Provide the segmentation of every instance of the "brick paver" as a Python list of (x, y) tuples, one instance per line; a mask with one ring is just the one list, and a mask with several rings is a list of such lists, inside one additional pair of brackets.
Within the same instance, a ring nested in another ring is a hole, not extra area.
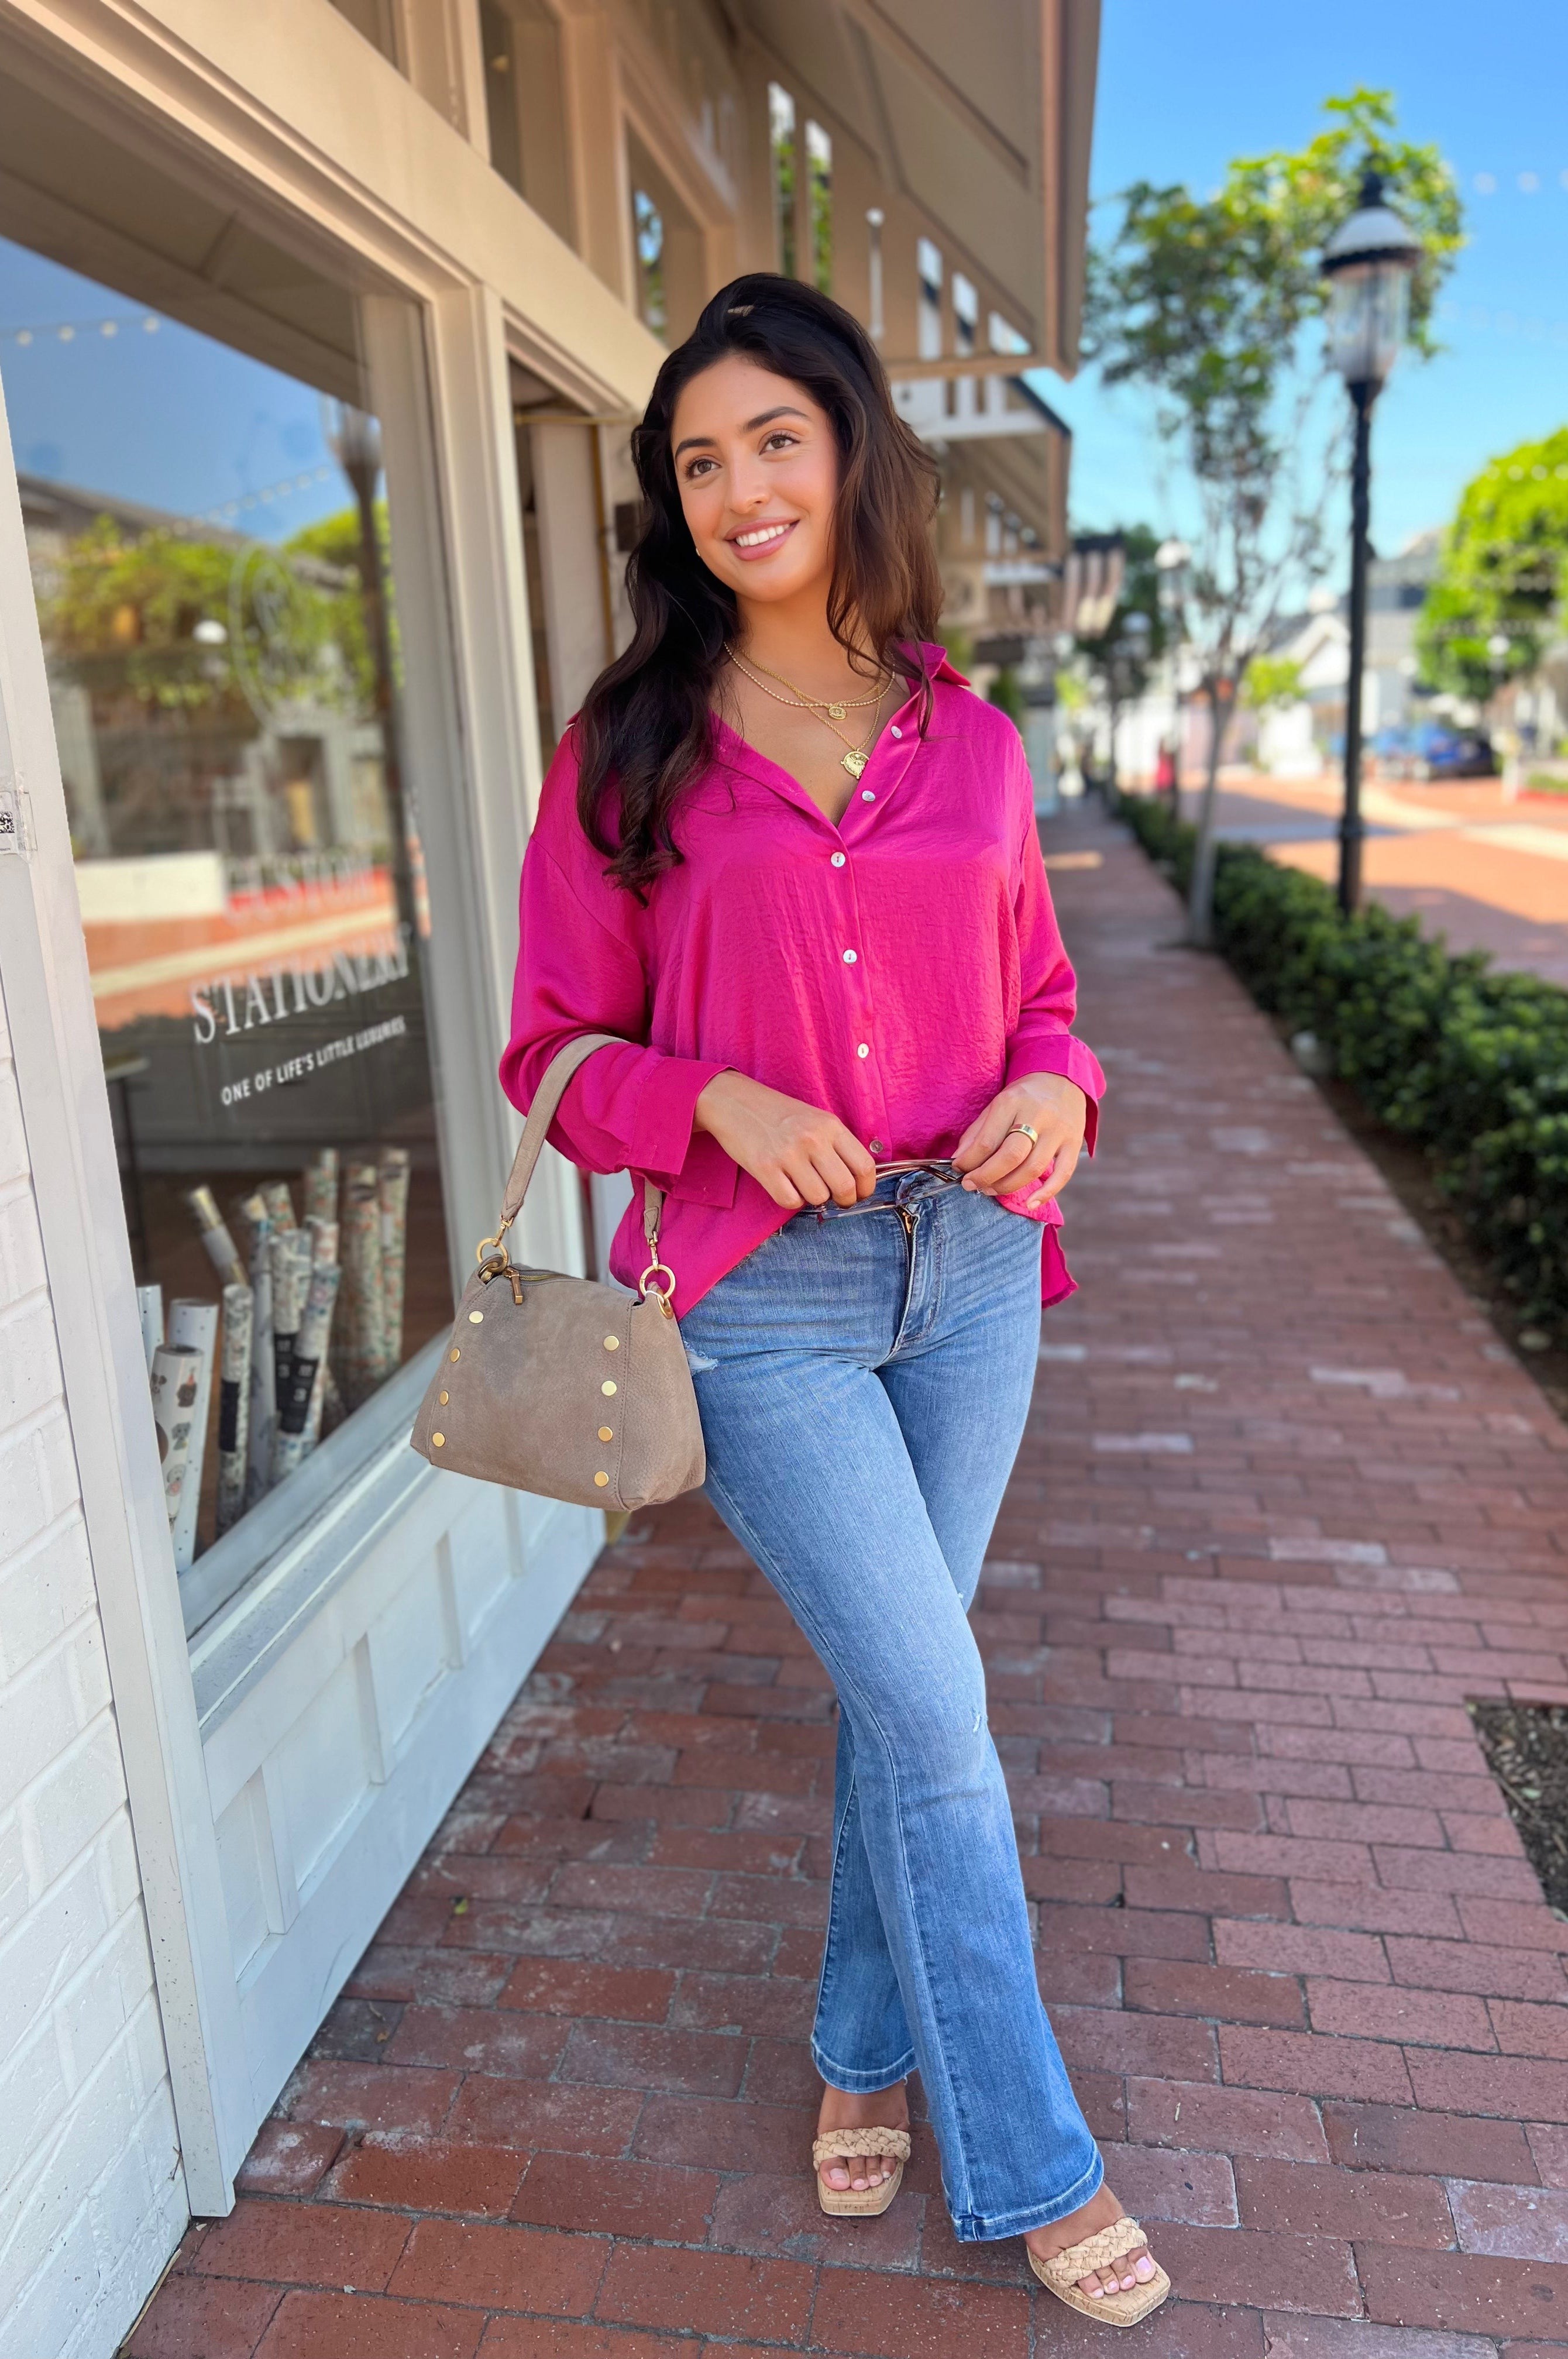
[[(1069, 1245), (1084, 1292), (1046, 1319), (1037, 1405), (975, 1611), (1040, 1934), (1040, 1979), (1116, 2188), (1149, 2221), (1182, 2293), (1141, 2336), (1157, 2359), (1529, 2359), (1568, 2345), (1568, 1926), (1546, 1909), (1470, 1732), (1467, 1696), (1568, 1697), (1568, 1487), (1563, 1428), (1221, 966), (1171, 948), (1175, 904), (1130, 845), (1082, 815), (1050, 847), (1093, 1040), (1114, 1082), (1101, 1162), (1073, 1188)], [(833, 1701), (822, 1671), (747, 1560), (699, 1504), (647, 1515), (602, 1560), (256, 2142), (234, 2217), (196, 2230), (129, 2352), (148, 2359), (687, 2359), (782, 2349), (906, 2359), (1089, 2353), (1102, 2334), (1031, 2288), (1018, 2244), (958, 2246), (946, 2223), (928, 2133), (896, 2205), (880, 2223), (826, 2222), (808, 2177), (815, 2085), (803, 2042), (825, 1894)]]

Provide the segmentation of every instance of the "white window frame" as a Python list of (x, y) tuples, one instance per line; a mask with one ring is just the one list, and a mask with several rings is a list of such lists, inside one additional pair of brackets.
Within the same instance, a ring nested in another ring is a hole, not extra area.
[[(69, 0), (32, 0), (22, 30), (27, 71), (88, 120), (140, 121), (136, 135), (237, 189), (257, 219), (343, 256), (346, 283), (393, 290), (362, 302), (386, 448), (408, 678), (409, 753), (442, 817), (425, 842), (432, 909), (434, 1060), (442, 1102), (447, 1220), (456, 1277), (470, 1237), (486, 1230), (518, 1125), (494, 1079), (509, 1006), (517, 868), (539, 790), (538, 736), (507, 371), (507, 339), (584, 409), (609, 413), (640, 406), (659, 356), (651, 341), (463, 139), (322, 0), (270, 0), (267, 12), (213, 11), (199, 38), (161, 24), (157, 0), (131, 18), (103, 19), (91, 45)], [(366, 1585), (393, 1506), (410, 1528), (457, 1480), (425, 1468), (396, 1433), (419, 1386), (417, 1359), (369, 1407), (365, 1455), (344, 1479), (338, 1543), (311, 1550), (310, 1527), (282, 1535), (267, 1566), (187, 1644), (170, 1549), (124, 1215), (102, 1178), (117, 1168), (11, 450), (0, 421), (0, 769), (19, 781), (27, 854), (0, 859), (0, 959), (74, 1432), (93, 1437), (81, 1475), (191, 2209), (221, 2213), (255, 2129), (296, 2057), (248, 2031), (232, 1951), (215, 1827), (223, 1777), (243, 1777), (258, 1696), (321, 1635), (364, 1654)], [(518, 1664), (540, 1645), (603, 1537), (599, 1516), (466, 1484), (463, 1514), (481, 1517), (515, 1571), (530, 1557), (535, 1575), (506, 1589), (505, 1638), (466, 1683), (461, 1724), (443, 1731), (435, 1783), (450, 1794), (504, 1707)], [(537, 1259), (581, 1266), (576, 1178), (552, 1158), (529, 1195), (527, 1249)], [(369, 1845), (335, 1864), (354, 1885), (352, 1921), (368, 1932), (412, 1864), (402, 1848)], [(316, 1944), (299, 1957), (329, 1999), (348, 1965)]]

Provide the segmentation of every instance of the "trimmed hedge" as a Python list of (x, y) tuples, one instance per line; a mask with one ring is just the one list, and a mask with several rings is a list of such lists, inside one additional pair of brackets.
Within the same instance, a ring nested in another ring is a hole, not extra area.
[[(1449, 954), (1441, 940), (1423, 939), (1416, 919), (1398, 919), (1374, 903), (1345, 920), (1329, 886), (1247, 846), (1220, 844), (1214, 877), (1214, 929), (1217, 943), (1257, 1001), (1292, 1031), (1310, 1028), (1379, 1120), (1429, 1149), (1440, 1188), (1454, 1201), (1528, 1319), (1568, 1342), (1568, 990), (1523, 973), (1492, 973), (1484, 953)], [(1195, 830), (1175, 821), (1164, 799), (1122, 796), (1118, 814), (1181, 891), (1190, 879)]]

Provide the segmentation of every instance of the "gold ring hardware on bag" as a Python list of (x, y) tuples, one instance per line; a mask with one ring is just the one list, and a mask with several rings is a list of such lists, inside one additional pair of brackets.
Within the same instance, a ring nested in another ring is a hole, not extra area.
[[(672, 1298), (677, 1281), (673, 1271), (660, 1260), (656, 1259), (648, 1266), (638, 1281), (639, 1299), (648, 1299), (650, 1292), (666, 1318), (673, 1318)], [(649, 1288), (648, 1281), (660, 1273), (668, 1281), (668, 1286)]]
[(499, 1221), (497, 1234), (482, 1239), (476, 1249), (476, 1264), (483, 1273), (493, 1248), (500, 1256), (487, 1275), (497, 1276), (505, 1274), (510, 1267), (509, 1255), (504, 1242), (505, 1236), (512, 1223), (513, 1215), (506, 1215)]

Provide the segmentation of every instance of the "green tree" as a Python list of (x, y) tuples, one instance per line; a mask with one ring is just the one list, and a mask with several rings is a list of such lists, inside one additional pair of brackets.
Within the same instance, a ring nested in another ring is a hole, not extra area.
[(1022, 690), (1015, 669), (1009, 665), (1005, 665), (996, 671), (986, 690), (987, 700), (1006, 713), (1015, 725), (1021, 730), (1027, 710)]
[[(298, 573), (309, 578), (332, 603), (333, 632), (361, 712), (368, 713), (376, 708), (375, 671), (361, 582), (362, 550), (360, 516), (356, 507), (349, 506), (299, 530), (283, 545)], [(389, 516), (385, 497), (375, 502), (377, 539), (389, 609), (388, 619), (395, 670), (400, 671), (397, 614), (392, 587)]]
[(1318, 265), (1328, 235), (1354, 209), (1362, 168), (1375, 166), (1424, 250), (1413, 284), (1409, 340), (1419, 353), (1430, 352), (1432, 302), (1462, 239), (1461, 211), (1453, 174), (1437, 149), (1400, 139), (1390, 94), (1360, 88), (1326, 104), (1324, 127), (1301, 148), (1236, 160), (1214, 196), (1141, 181), (1123, 193), (1116, 233), (1091, 260), (1088, 348), (1107, 385), (1138, 385), (1153, 397), (1158, 430), (1184, 461), (1201, 519), (1188, 587), (1187, 624), (1212, 727), (1189, 913), (1193, 940), (1210, 941), (1215, 789), (1225, 730), (1249, 663), (1263, 648), (1284, 596), (1324, 569), (1323, 516), (1336, 473), (1313, 462), (1310, 420), (1327, 371), (1317, 331), (1326, 299)]
[[(1568, 602), (1568, 426), (1540, 440), (1525, 443), (1489, 462), (1465, 490), (1445, 541), (1439, 571), (1418, 621), (1417, 643), (1423, 684), (1483, 702), (1501, 679), (1532, 673)], [(1507, 658), (1495, 660), (1487, 642), (1500, 634), (1510, 642)]]
[(1301, 694), (1301, 665), (1289, 658), (1259, 655), (1253, 658), (1247, 667), (1241, 684), (1241, 701), (1245, 708), (1260, 712), (1296, 702)]
[[(278, 554), (264, 544), (206, 540), (164, 527), (136, 534), (105, 515), (71, 539), (39, 597), (40, 619), (51, 652), (89, 691), (111, 698), (128, 696), (148, 710), (250, 723), (247, 685), (264, 671), (273, 694), (297, 693), (330, 702), (355, 701), (369, 709), (361, 677), (369, 671), (358, 614), (357, 576), (320, 552)], [(201, 625), (223, 626), (217, 642), (196, 634)], [(355, 677), (344, 682), (345, 661)]]

